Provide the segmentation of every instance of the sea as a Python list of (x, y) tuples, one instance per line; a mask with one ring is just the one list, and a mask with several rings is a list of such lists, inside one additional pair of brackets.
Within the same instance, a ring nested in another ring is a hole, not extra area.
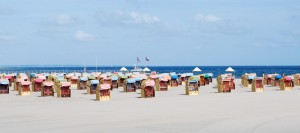
[[(81, 66), (1, 66), (0, 69), (0, 73), (41, 73), (62, 72), (66, 73), (75, 72), (84, 72), (84, 68), (87, 72), (118, 72), (119, 70), (122, 66), (85, 66), (87, 67)], [(300, 73), (300, 66), (230, 66), (231, 67), (236, 71), (232, 74), (234, 74), (236, 78), (240, 78), (244, 73), (255, 73), (260, 77), (264, 75), (262, 74), (273, 74), (273, 73), (289, 75)], [(192, 71), (195, 67), (198, 67), (203, 71), (199, 72), (193, 74), (213, 73), (214, 77), (216, 77), (221, 74), (228, 73), (224, 70), (229, 67), (229, 66), (147, 66), (151, 71), (155, 71), (159, 73), (166, 73), (175, 72), (179, 74), (182, 73), (191, 73)], [(131, 70), (135, 68), (132, 66), (124, 66), (129, 70)], [(140, 68), (146, 67), (144, 66), (140, 66)]]

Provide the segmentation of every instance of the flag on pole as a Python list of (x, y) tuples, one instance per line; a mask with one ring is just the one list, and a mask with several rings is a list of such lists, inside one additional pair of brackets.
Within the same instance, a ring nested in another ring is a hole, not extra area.
[(150, 61), (148, 57), (146, 57), (146, 61), (149, 62)]
[(138, 64), (140, 61), (138, 56), (137, 59)]

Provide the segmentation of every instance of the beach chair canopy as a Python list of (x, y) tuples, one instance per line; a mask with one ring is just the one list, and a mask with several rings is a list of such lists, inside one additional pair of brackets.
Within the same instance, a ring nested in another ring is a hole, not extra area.
[(192, 76), (194, 77), (190, 77), (189, 80), (195, 80), (199, 81), (200, 78), (197, 76)]
[(197, 83), (199, 81), (195, 80), (189, 80), (189, 83)]
[(155, 79), (157, 78), (157, 75), (150, 75), (150, 78)]
[(72, 75), (71, 80), (78, 80), (78, 76), (73, 76)]
[(61, 82), (61, 86), (64, 87), (70, 87), (71, 86), (71, 82)]
[(109, 90), (111, 87), (111, 85), (109, 84), (101, 84), (100, 86), (100, 90)]
[(254, 80), (263, 80), (263, 78), (261, 77), (255, 77)]
[(33, 81), (36, 83), (41, 83), (45, 80), (41, 79), (38, 78)]
[(86, 77), (81, 77), (80, 80), (81, 81), (85, 82), (86, 81), (89, 79)]
[(281, 75), (277, 75), (276, 74), (275, 79), (281, 79), (283, 77)]
[(129, 78), (131, 79), (127, 79), (127, 83), (135, 83), (136, 82), (135, 78)]
[(213, 73), (207, 73), (209, 77), (213, 77)]
[(145, 83), (146, 86), (153, 87), (155, 86), (155, 84), (154, 80), (147, 80)]
[(22, 86), (26, 86), (31, 84), (30, 81), (22, 81), (21, 84)]
[(164, 78), (160, 78), (160, 81), (167, 82), (168, 80), (169, 79), (162, 77)]
[(94, 84), (99, 84), (99, 81), (97, 80), (91, 80), (91, 82), (90, 80), (91, 84), (96, 85)]
[(222, 79), (223, 83), (224, 81), (228, 82), (226, 81), (230, 82), (231, 80), (231, 78), (226, 78)]
[(35, 78), (37, 74), (35, 73), (30, 73), (30, 78)]
[(248, 80), (253, 80), (254, 78), (254, 76), (253, 75), (249, 75), (248, 78)]
[(21, 82), (25, 80), (22, 78), (18, 78), (17, 77), (16, 82)]
[(284, 77), (284, 80), (287, 81), (292, 81), (292, 78), (290, 77)]
[(118, 79), (118, 77), (116, 76), (112, 76), (112, 81), (117, 81)]
[(55, 84), (51, 81), (47, 81), (43, 82), (43, 85), (46, 86), (50, 87), (54, 85)]
[(67, 82), (67, 80), (65, 79), (60, 78), (56, 80), (59, 82)]
[(38, 75), (37, 78), (39, 79), (46, 80), (46, 76), (44, 75)]
[(95, 76), (88, 76), (88, 79), (91, 80), (95, 80), (96, 79)]
[(185, 73), (184, 75), (189, 77), (193, 76), (193, 73)]
[(1, 79), (0, 82), (1, 85), (8, 85), (9, 83), (9, 81), (5, 79)]
[(51, 74), (47, 73), (43, 73), (44, 76), (49, 76)]
[(120, 78), (123, 79), (127, 79), (129, 77), (125, 75), (120, 75)]
[(143, 79), (139, 77), (137, 77), (136, 76), (135, 81), (142, 81)]
[(14, 77), (11, 75), (6, 75), (5, 78), (8, 79), (12, 79)]
[(176, 75), (171, 75), (171, 79), (174, 80), (178, 79), (178, 76)]
[(110, 77), (105, 77), (103, 80), (108, 81), (113, 79)]
[(170, 72), (169, 74), (170, 76), (175, 75), (176, 75), (176, 72)]
[(204, 74), (204, 78), (209, 78), (209, 75), (208, 74)]

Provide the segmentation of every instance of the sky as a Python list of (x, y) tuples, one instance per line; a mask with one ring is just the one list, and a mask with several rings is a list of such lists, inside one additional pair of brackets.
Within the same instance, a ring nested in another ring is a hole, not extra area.
[[(136, 58), (139, 57), (140, 61), (139, 65), (167, 65), (186, 66), (190, 65), (201, 66), (224, 65), (300, 65), (299, 57), (300, 49), (300, 0), (253, 0), (249, 1), (239, 0), (116, 0), (0, 0), (0, 45), (1, 49), (0, 58), (0, 65), (127, 65), (137, 64)], [(145, 61), (145, 57), (150, 58), (149, 62)]]

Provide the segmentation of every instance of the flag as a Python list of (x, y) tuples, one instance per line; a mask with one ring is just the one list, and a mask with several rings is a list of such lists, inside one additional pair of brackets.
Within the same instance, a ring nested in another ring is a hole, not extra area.
[(138, 56), (137, 59), (138, 64), (140, 61)]
[(146, 61), (149, 62), (150, 61), (148, 57), (146, 57)]

